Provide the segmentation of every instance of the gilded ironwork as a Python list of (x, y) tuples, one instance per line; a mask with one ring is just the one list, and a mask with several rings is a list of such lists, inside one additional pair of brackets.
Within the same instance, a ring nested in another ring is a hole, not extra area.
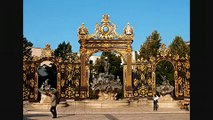
[(78, 91), (79, 84), (75, 84), (78, 83), (79, 83), (80, 79), (80, 72), (79, 72), (80, 70), (79, 63), (66, 63), (69, 61), (64, 61), (66, 62), (62, 62), (60, 66), (61, 66), (60, 68), (60, 72), (58, 73), (58, 77), (60, 77), (60, 84), (61, 98), (70, 99), (74, 99), (76, 98), (75, 93), (76, 95), (76, 91)]
[(66, 89), (65, 92), (65, 96), (63, 97), (68, 98), (74, 98), (75, 96), (75, 89), (69, 85)]
[(190, 56), (181, 57), (170, 53), (170, 49), (164, 44), (161, 46), (156, 57), (153, 56), (148, 60), (142, 58), (139, 60), (134, 61), (134, 64), (132, 64), (132, 44), (134, 37), (134, 32), (133, 28), (129, 23), (125, 26), (122, 34), (120, 36), (116, 31), (116, 25), (109, 20), (109, 15), (103, 15), (102, 21), (100, 23), (96, 23), (95, 27), (95, 31), (93, 34), (89, 34), (88, 30), (83, 22), (78, 31), (78, 41), (80, 44), (80, 57), (77, 56), (73, 58), (69, 57), (66, 61), (59, 57), (53, 57), (53, 52), (48, 43), (43, 50), (42, 48), (42, 53), (41, 57), (37, 57), (33, 56), (32, 59), (27, 59), (27, 57), (23, 55), (23, 100), (37, 101), (38, 95), (38, 68), (43, 61), (51, 61), (56, 67), (57, 79), (56, 77), (57, 85), (56, 86), (58, 91), (62, 98), (67, 99), (83, 98), (88, 98), (89, 94), (89, 59), (91, 55), (97, 52), (103, 51), (104, 52), (113, 52), (117, 53), (122, 57), (124, 62), (123, 67), (123, 81), (124, 97), (152, 97), (152, 95), (156, 93), (156, 67), (159, 62), (164, 60), (168, 61), (173, 64), (174, 72), (174, 77), (175, 97), (190, 97)]
[(110, 22), (109, 19), (109, 15), (103, 15), (103, 18), (101, 23), (100, 24), (96, 23), (95, 30), (95, 32), (91, 35), (88, 37), (91, 38), (100, 40), (104, 40), (119, 39), (133, 39), (133, 29), (128, 22), (127, 26), (124, 28), (124, 32), (123, 35), (119, 35), (116, 31), (116, 26), (115, 24)]
[[(170, 62), (171, 63), (172, 63), (174, 71), (174, 78), (175, 96), (178, 97), (189, 97), (190, 95), (190, 62), (189, 60), (190, 56), (186, 55), (185, 59), (184, 57), (180, 58), (179, 55), (175, 55), (170, 53), (170, 51), (166, 46), (165, 44), (161, 44), (163, 45), (159, 48), (158, 53), (156, 57), (151, 56), (149, 60), (148, 60), (141, 58), (141, 59), (136, 61), (136, 63), (135, 63), (138, 69), (133, 69), (133, 73), (136, 73), (136, 71), (142, 71), (140, 72), (140, 76), (141, 76), (139, 80), (141, 80), (145, 79), (145, 82), (143, 82), (139, 84), (133, 84), (135, 88), (134, 89), (134, 96), (136, 95), (144, 97), (146, 95), (146, 96), (151, 97), (153, 93), (154, 95), (156, 92), (156, 74), (155, 76), (156, 68), (157, 64), (161, 61), (165, 60)], [(141, 95), (142, 91), (143, 90), (144, 91), (141, 86), (142, 84), (146, 87), (143, 88), (146, 88), (147, 92), (143, 92), (145, 95)], [(135, 78), (137, 77), (133, 75), (133, 80), (137, 79)]]
[[(51, 49), (49, 44), (46, 44), (45, 48), (43, 50), (42, 48), (41, 57), (47, 57), (48, 58), (53, 56), (53, 51)], [(34, 57), (33, 61), (34, 61), (38, 58)]]
[(142, 86), (138, 89), (137, 93), (138, 91), (138, 95), (134, 95), (136, 96), (145, 97), (147, 97), (148, 93), (148, 90), (144, 84), (142, 84)]
[(29, 98), (30, 92), (30, 88), (29, 88), (25, 86), (27, 85), (23, 84), (23, 100), (28, 100)]
[(103, 17), (101, 23), (96, 23), (95, 27), (95, 31), (93, 34), (89, 35), (89, 33), (87, 29), (84, 24), (78, 29), (78, 37), (80, 45), (80, 49), (81, 69), (81, 83), (80, 81), (81, 90), (80, 94), (84, 94), (79, 96), (82, 98), (87, 98), (89, 94), (89, 86), (88, 65), (89, 57), (93, 54), (100, 51), (107, 52), (115, 52), (119, 54), (123, 57), (125, 64), (127, 64), (127, 70), (125, 74), (127, 74), (127, 75), (124, 79), (126, 86), (124, 90), (125, 91), (129, 93), (128, 96), (131, 96), (130, 93), (132, 94), (131, 89), (132, 85), (131, 70), (131, 64), (132, 60), (131, 59), (132, 47), (131, 45), (133, 41), (134, 36), (133, 29), (129, 23), (125, 26), (124, 31), (122, 35), (119, 35), (116, 31), (116, 25), (109, 20), (109, 15), (103, 15)]
[[(38, 101), (38, 68), (41, 64), (42, 62), (47, 61), (51, 62), (56, 68), (56, 88), (58, 92), (61, 96), (61, 98), (70, 99), (71, 97), (74, 98), (78, 97), (79, 92), (78, 91), (80, 79), (80, 67), (79, 58), (77, 57), (66, 60), (62, 60), (59, 56), (59, 58), (55, 57), (51, 57), (50, 54), (45, 54), (45, 50), (50, 52), (51, 50), (49, 45), (47, 43), (46, 48), (42, 49), (43, 51), (43, 56), (39, 57), (34, 57), (34, 59), (28, 60), (23, 60), (23, 99), (25, 100), (34, 101)], [(76, 96), (73, 97), (70, 93), (70, 89), (74, 90), (76, 95)]]
[(160, 56), (165, 57), (168, 55), (169, 51), (169, 49), (166, 49), (166, 45), (164, 44), (162, 44), (160, 50), (159, 48)]

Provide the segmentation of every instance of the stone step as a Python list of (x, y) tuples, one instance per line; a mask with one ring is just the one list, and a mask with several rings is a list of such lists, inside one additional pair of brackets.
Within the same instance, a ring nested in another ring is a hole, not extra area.
[[(30, 105), (33, 106), (31, 107), (38, 109), (50, 109), (51, 105), (50, 103), (34, 103)], [(65, 102), (61, 102), (56, 106), (61, 107), (65, 107), (70, 106)]]
[(159, 107), (170, 108), (178, 107), (178, 103), (176, 102), (172, 102), (174, 103), (158, 103)]

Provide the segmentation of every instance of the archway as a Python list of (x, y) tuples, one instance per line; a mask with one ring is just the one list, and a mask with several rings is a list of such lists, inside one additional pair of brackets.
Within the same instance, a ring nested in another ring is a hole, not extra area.
[(101, 23), (100, 24), (96, 23), (95, 33), (91, 35), (89, 35), (87, 28), (86, 28), (83, 23), (82, 25), (78, 30), (78, 35), (80, 46), (80, 51), (81, 69), (80, 98), (84, 99), (89, 97), (89, 87), (88, 83), (89, 79), (89, 58), (92, 54), (97, 52), (98, 51), (110, 52), (115, 51), (123, 56), (125, 63), (127, 64), (126, 67), (125, 73), (126, 77), (124, 77), (124, 92), (125, 90), (124, 96), (127, 97), (131, 97), (133, 93), (132, 92), (132, 75), (131, 71), (132, 67), (132, 47), (131, 45), (133, 41), (133, 29), (128, 22), (127, 26), (124, 28), (124, 32), (122, 35), (118, 35), (116, 31), (116, 25), (110, 22), (109, 19), (109, 15), (103, 15), (103, 18)]
[[(52, 87), (57, 89), (57, 69), (54, 63), (50, 61), (43, 61), (43, 63), (42, 61), (38, 67), (37, 71), (38, 75), (38, 86), (36, 87), (40, 88), (43, 82), (45, 82), (47, 80), (49, 85)], [(40, 92), (38, 92), (38, 99), (36, 100), (40, 100)]]
[[(169, 84), (173, 86), (174, 87), (175, 87), (174, 72), (174, 67), (172, 63), (170, 61), (166, 60), (161, 60), (163, 61), (160, 61), (157, 63), (155, 72), (156, 74), (156, 87), (160, 86), (160, 84), (161, 86), (164, 78), (162, 77), (165, 77), (165, 79), (169, 80)], [(175, 97), (175, 90), (173, 90), (172, 94), (171, 92), (172, 97)], [(156, 92), (158, 95), (160, 94)]]
[(156, 66), (159, 62), (164, 61), (168, 61), (168, 65), (170, 62), (170, 67), (172, 63), (174, 72), (175, 73), (171, 74), (171, 78), (170, 79), (174, 78), (174, 82), (169, 82), (174, 86), (174, 90), (173, 95), (174, 99), (184, 99), (184, 97), (188, 97), (190, 96), (189, 91), (189, 87), (190, 75), (189, 68), (190, 70), (189, 56), (183, 57), (180, 58), (179, 55), (173, 55), (170, 53), (170, 49), (167, 49), (165, 45), (166, 44), (162, 44), (160, 49), (158, 50), (159, 54), (158, 53), (157, 57), (151, 57), (150, 60), (151, 63), (153, 68), (152, 69), (152, 82), (153, 82), (152, 86), (153, 90), (153, 94), (156, 94), (156, 72)]
[[(156, 57), (151, 56), (148, 60), (141, 58), (142, 59), (136, 61), (133, 65), (133, 82), (134, 96), (137, 97), (147, 97), (151, 99), (152, 99), (154, 93), (155, 95), (156, 93), (156, 87), (158, 83), (156, 85), (156, 76), (158, 80), (159, 79), (160, 79), (157, 71), (158, 71), (159, 68), (157, 66), (164, 63), (169, 65), (167, 65), (167, 67), (170, 66), (171, 73), (169, 77), (171, 86), (174, 86), (173, 97), (176, 99), (180, 99), (189, 98), (190, 96), (190, 64), (189, 57), (191, 56), (181, 57), (180, 59), (179, 55), (175, 55), (170, 53), (170, 49), (166, 48), (165, 44), (162, 44), (160, 50), (159, 48), (158, 53)], [(165, 67), (161, 68), (163, 69), (167, 68), (166, 67), (165, 65)]]
[[(42, 49), (42, 56), (40, 57), (35, 56), (30, 60), (23, 60), (23, 100), (36, 101), (40, 100), (40, 94), (38, 90), (41, 86), (42, 82), (43, 82), (47, 79), (49, 79), (48, 83), (53, 87), (56, 88), (61, 99), (59, 100), (72, 99), (79, 99), (80, 75), (81, 70), (80, 69), (80, 61), (78, 55), (73, 58), (67, 58), (66, 60), (62, 60), (62, 58), (58, 57), (53, 57), (51, 53), (50, 45), (46, 45), (46, 48)], [(42, 69), (44, 70), (42, 71), (48, 71), (45, 69), (42, 67), (46, 68), (45, 67), (49, 68), (49, 73), (50, 71), (52, 77), (47, 77), (47, 74), (45, 73), (44, 72), (42, 76), (40, 72), (39, 74), (39, 70)], [(40, 77), (43, 76), (43, 78)]]
[(54, 62), (48, 61), (43, 61), (38, 68), (38, 87), (41, 87), (41, 85), (44, 81), (48, 79), (48, 81), (49, 79), (48, 84), (51, 85), (51, 87), (57, 88), (57, 73), (56, 66), (52, 63)]
[[(100, 76), (100, 74), (104, 73), (104, 64), (107, 57), (109, 64), (109, 69), (108, 74), (113, 75), (115, 81), (118, 77), (120, 81), (123, 87), (123, 63), (122, 57), (119, 53), (115, 52), (96, 52), (98, 53), (94, 53), (92, 57), (91, 55), (89, 59), (90, 60), (89, 67), (89, 98), (92, 99), (96, 99), (98, 98), (98, 94), (99, 90), (94, 90), (92, 89), (94, 81), (95, 80)], [(122, 86), (122, 89), (120, 89), (116, 91), (117, 95), (116, 94), (116, 99), (120, 99), (123, 98), (124, 92), (124, 90)]]

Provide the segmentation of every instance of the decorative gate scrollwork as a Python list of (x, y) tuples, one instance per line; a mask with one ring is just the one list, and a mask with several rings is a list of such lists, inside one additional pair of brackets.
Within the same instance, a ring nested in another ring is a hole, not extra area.
[(80, 57), (70, 58), (63, 60), (61, 58), (57, 58), (53, 57), (53, 53), (50, 49), (50, 45), (46, 45), (46, 47), (43, 51), (41, 57), (34, 57), (30, 60), (23, 59), (23, 100), (37, 101), (38, 97), (38, 68), (43, 61), (50, 61), (56, 66), (57, 82), (57, 89), (62, 99), (83, 99), (89, 97), (89, 57), (93, 54), (100, 51), (107, 52), (115, 52), (119, 54), (124, 60), (123, 69), (123, 83), (124, 97), (152, 97), (156, 92), (156, 67), (159, 62), (165, 60), (171, 62), (173, 66), (174, 70), (174, 77), (175, 97), (190, 97), (190, 65), (189, 56), (179, 58), (179, 55), (174, 55), (170, 54), (170, 50), (166, 48), (165, 44), (162, 44), (156, 57), (150, 57), (149, 61), (144, 59), (138, 60), (132, 65), (132, 46), (131, 46), (134, 37), (133, 30), (129, 23), (125, 27), (122, 35), (119, 35), (116, 31), (116, 25), (109, 21), (109, 15), (103, 15), (103, 18), (100, 24), (96, 23), (95, 32), (90, 35), (87, 29), (84, 25), (84, 23), (79, 27), (78, 32), (78, 41), (80, 44)]
[(23, 100), (27, 100), (34, 101), (38, 98), (38, 95), (34, 93), (38, 92), (37, 91), (36, 87), (38, 86), (38, 80), (37, 82), (38, 78), (37, 69), (37, 64), (32, 62), (27, 61), (23, 61)]
[[(33, 57), (33, 59), (32, 60), (28, 60), (24, 59), (23, 62), (23, 100), (36, 101), (38, 100), (38, 69), (42, 62), (44, 61), (48, 61), (55, 65), (56, 69), (57, 78), (56, 79), (56, 88), (62, 100), (63, 99), (77, 99), (79, 96), (80, 76), (80, 63), (79, 58), (77, 55), (76, 57), (72, 59), (70, 58), (66, 60), (62, 60), (61, 58), (55, 58), (50, 55), (52, 54), (47, 54), (43, 53), (41, 57)], [(49, 56), (44, 56), (47, 55)]]
[(124, 78), (124, 97), (128, 97), (132, 96), (132, 78), (131, 74), (132, 60), (131, 62), (132, 56), (132, 48), (131, 43), (132, 45), (134, 35), (133, 34), (133, 29), (128, 22), (127, 26), (124, 29), (123, 35), (119, 35), (116, 31), (116, 25), (110, 22), (109, 19), (109, 15), (103, 15), (103, 18), (100, 24), (97, 23), (96, 25), (94, 34), (90, 35), (87, 29), (84, 24), (84, 23), (79, 27), (78, 32), (78, 37), (80, 45), (80, 49), (81, 69), (81, 77), (80, 98), (84, 99), (89, 97), (89, 67), (89, 58), (92, 54), (100, 51), (107, 52), (115, 52), (121, 55), (127, 65), (125, 70), (124, 73), (126, 75)]
[(190, 64), (189, 57), (187, 54), (186, 57), (179, 58), (179, 55), (174, 55), (170, 54), (170, 52), (168, 48), (167, 50), (165, 44), (162, 44), (161, 48), (159, 50), (157, 57), (150, 57), (149, 61), (143, 59), (136, 61), (136, 62), (133, 66), (133, 86), (134, 96), (141, 97), (152, 97), (152, 95), (156, 93), (156, 67), (158, 63), (164, 60), (169, 62), (172, 63), (174, 70), (174, 81), (175, 93), (175, 97), (179, 97), (183, 98), (186, 97), (190, 97)]
[(80, 74), (80, 64), (78, 63), (72, 63), (74, 64), (66, 63), (61, 63), (60, 66), (60, 72), (58, 74), (58, 79), (60, 79), (60, 84), (57, 85), (60, 85), (60, 92), (61, 98), (69, 99), (73, 98), (72, 99), (78, 98), (79, 96)]

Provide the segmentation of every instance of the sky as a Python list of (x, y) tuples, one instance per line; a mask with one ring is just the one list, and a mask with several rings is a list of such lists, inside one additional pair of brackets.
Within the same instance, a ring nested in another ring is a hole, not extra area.
[(79, 52), (80, 44), (78, 43), (78, 39), (77, 32), (82, 23), (84, 23), (89, 32), (89, 34), (93, 34), (95, 30), (95, 24), (100, 23), (102, 19), (102, 15), (109, 14), (110, 16), (109, 20), (116, 25), (118, 34), (122, 34), (124, 28), (129, 21), (134, 30), (134, 39), (132, 45), (133, 51), (140, 50), (141, 45), (145, 42), (146, 38), (156, 29), (162, 38), (161, 42), (169, 46), (172, 42), (175, 36), (179, 36), (183, 38), (184, 41), (190, 41), (190, 0), (24, 0), (23, 17), (23, 33), (27, 40), (33, 43), (33, 47), (40, 48), (44, 48), (48, 42), (53, 50), (57, 48), (59, 44), (65, 41), (67, 44), (69, 41), (72, 46), (72, 52)]

